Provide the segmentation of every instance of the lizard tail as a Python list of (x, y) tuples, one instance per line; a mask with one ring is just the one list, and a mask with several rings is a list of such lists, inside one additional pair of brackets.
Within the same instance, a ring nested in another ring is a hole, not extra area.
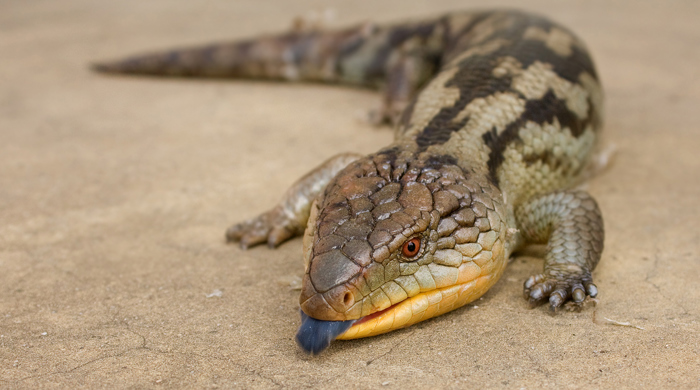
[(309, 81), (348, 84), (381, 89), (385, 84), (402, 86), (404, 80), (400, 77), (393, 81), (390, 76), (405, 76), (409, 73), (419, 73), (423, 76), (409, 82), (419, 85), (423, 77), (434, 71), (443, 48), (445, 28), (441, 25), (446, 20), (436, 19), (417, 23), (411, 23), (382, 27), (367, 23), (344, 29), (328, 31), (319, 29), (308, 31), (296, 29), (286, 33), (224, 43), (145, 54), (111, 62), (96, 63), (91, 67), (97, 72), (164, 76), (247, 78), (298, 81)]
[(111, 62), (100, 62), (92, 65), (92, 69), (98, 72), (161, 76), (248, 78), (284, 80), (339, 81), (338, 60), (354, 51), (377, 32), (372, 25), (361, 25), (356, 27), (335, 31), (292, 31), (287, 33), (225, 43), (216, 43), (204, 46), (178, 49), (134, 56)]

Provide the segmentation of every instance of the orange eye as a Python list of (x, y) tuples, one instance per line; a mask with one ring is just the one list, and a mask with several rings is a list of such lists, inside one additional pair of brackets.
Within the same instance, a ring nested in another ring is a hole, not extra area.
[(403, 256), (408, 257), (412, 257), (416, 256), (419, 252), (421, 244), (421, 242), (420, 238), (416, 237), (414, 237), (405, 243), (402, 248), (402, 252)]

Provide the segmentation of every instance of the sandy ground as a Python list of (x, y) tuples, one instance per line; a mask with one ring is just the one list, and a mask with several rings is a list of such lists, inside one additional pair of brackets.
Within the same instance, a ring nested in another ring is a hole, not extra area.
[[(335, 87), (248, 82), (163, 80), (98, 76), (85, 67), (92, 60), (117, 57), (142, 50), (248, 36), (287, 28), (292, 17), (331, 5), (323, 1), (171, 1), (4, 0), (0, 4), (0, 388), (76, 387), (373, 388), (700, 388), (700, 246), (699, 242), (700, 151), (700, 42), (700, 3), (692, 1), (528, 1), (527, 8), (547, 14), (576, 30), (591, 46), (607, 92), (606, 142), (619, 148), (611, 167), (587, 186), (603, 208), (607, 232), (606, 252), (594, 275), (600, 291), (600, 301), (579, 313), (548, 314), (545, 308), (529, 310), (521, 297), (522, 281), (541, 266), (539, 259), (515, 259), (502, 279), (482, 300), (441, 317), (378, 337), (334, 344), (322, 357), (308, 358), (292, 342), (298, 323), (298, 292), (292, 288), (303, 272), (298, 238), (273, 251), (263, 247), (244, 252), (223, 242), (225, 227), (268, 208), (295, 179), (327, 157), (343, 151), (371, 152), (390, 141), (392, 131), (372, 128), (358, 119), (378, 101), (376, 93)], [(371, 19), (385, 21), (491, 5), (495, 2), (438, 0), (414, 2), (390, 0), (334, 3), (337, 26)], [(498, 1), (498, 5), (520, 5), (519, 1)], [(617, 326), (606, 319), (634, 325)]]

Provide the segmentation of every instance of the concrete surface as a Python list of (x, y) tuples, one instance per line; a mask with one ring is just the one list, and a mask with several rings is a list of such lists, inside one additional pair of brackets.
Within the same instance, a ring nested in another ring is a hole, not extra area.
[[(700, 276), (699, 272), (700, 122), (700, 24), (700, 3), (693, 1), (499, 1), (495, 2), (444, 0), (407, 2), (396, 0), (343, 2), (303, 1), (177, 1), (3, 0), (0, 7), (0, 388), (153, 388), (157, 387), (234, 388), (699, 388)], [(314, 359), (301, 354), (292, 340), (298, 324), (298, 292), (292, 288), (303, 271), (299, 238), (274, 251), (263, 247), (244, 252), (222, 241), (226, 226), (270, 207), (293, 180), (330, 155), (343, 151), (372, 152), (392, 138), (389, 129), (374, 130), (357, 119), (379, 99), (372, 92), (317, 85), (305, 86), (254, 82), (161, 80), (99, 76), (87, 71), (88, 62), (156, 48), (247, 36), (286, 28), (293, 16), (333, 6), (338, 26), (369, 19), (386, 21), (495, 4), (517, 6), (548, 14), (577, 31), (590, 44), (607, 91), (606, 141), (619, 147), (611, 168), (588, 185), (603, 209), (607, 231), (606, 250), (594, 276), (600, 290), (600, 301), (579, 313), (548, 314), (544, 308), (529, 310), (521, 297), (522, 281), (542, 265), (534, 258), (515, 259), (502, 279), (481, 301), (436, 319), (378, 337), (334, 344), (323, 356)], [(606, 319), (633, 324), (619, 327)]]

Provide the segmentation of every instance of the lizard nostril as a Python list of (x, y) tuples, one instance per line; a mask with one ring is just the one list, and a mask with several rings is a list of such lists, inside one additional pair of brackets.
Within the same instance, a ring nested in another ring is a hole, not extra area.
[(349, 306), (352, 304), (353, 300), (352, 294), (350, 292), (346, 292), (343, 297), (343, 304), (344, 302), (345, 306)]

